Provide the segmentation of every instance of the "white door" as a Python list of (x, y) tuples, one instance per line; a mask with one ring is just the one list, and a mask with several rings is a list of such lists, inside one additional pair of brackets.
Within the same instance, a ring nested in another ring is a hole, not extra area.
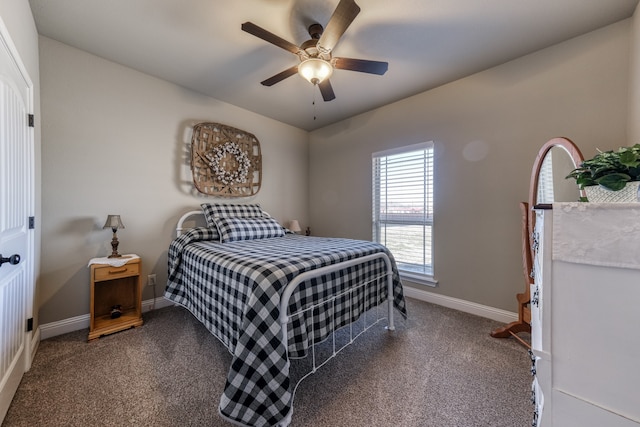
[(3, 419), (24, 372), (29, 368), (31, 332), (27, 332), (27, 319), (31, 317), (33, 300), (34, 266), (34, 233), (29, 224), (34, 211), (33, 180), (33, 129), (29, 125), (29, 116), (32, 104), (32, 84), (3, 23), (0, 18), (0, 253), (2, 257), (0, 267), (0, 424)]

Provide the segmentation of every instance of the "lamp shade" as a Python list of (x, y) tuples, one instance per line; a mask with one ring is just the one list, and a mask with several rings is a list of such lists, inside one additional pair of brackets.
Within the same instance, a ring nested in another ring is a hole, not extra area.
[(330, 77), (333, 71), (332, 65), (328, 62), (322, 59), (316, 58), (310, 58), (300, 63), (298, 67), (298, 72), (307, 80), (313, 84), (319, 84), (326, 79)]
[(291, 220), (290, 222), (289, 220), (288, 226), (287, 228), (295, 233), (300, 232), (301, 230), (298, 220)]
[(121, 220), (120, 215), (108, 215), (107, 219), (103, 227), (105, 229), (110, 228), (114, 230), (119, 229), (123, 229), (125, 228)]

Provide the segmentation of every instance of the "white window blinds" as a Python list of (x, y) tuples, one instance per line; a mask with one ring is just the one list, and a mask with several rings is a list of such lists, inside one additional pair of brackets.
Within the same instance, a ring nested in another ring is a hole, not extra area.
[(552, 158), (552, 153), (549, 152), (550, 155), (545, 156), (540, 169), (538, 181), (538, 186), (537, 201), (541, 201), (547, 203), (554, 200), (554, 182)]
[(429, 142), (373, 154), (372, 162), (373, 170), (373, 240), (386, 245), (395, 257), (399, 270), (407, 272), (433, 276), (433, 255), (432, 251), (433, 233), (433, 143)]

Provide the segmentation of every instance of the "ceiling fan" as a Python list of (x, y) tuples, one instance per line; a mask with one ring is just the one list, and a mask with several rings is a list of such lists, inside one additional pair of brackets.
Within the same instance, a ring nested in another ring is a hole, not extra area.
[(301, 62), (261, 82), (262, 85), (271, 86), (297, 73), (319, 88), (324, 101), (330, 101), (336, 98), (329, 79), (335, 69), (340, 69), (382, 75), (388, 70), (388, 63), (384, 62), (349, 58), (333, 57), (331, 53), (343, 34), (361, 10), (354, 0), (340, 0), (325, 29), (318, 23), (311, 24), (308, 29), (311, 38), (298, 46), (250, 22), (246, 22), (241, 25), (242, 30), (297, 55)]

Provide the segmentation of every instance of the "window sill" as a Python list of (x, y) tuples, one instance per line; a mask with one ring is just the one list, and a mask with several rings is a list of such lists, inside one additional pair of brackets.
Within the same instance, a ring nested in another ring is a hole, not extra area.
[(415, 283), (432, 287), (437, 287), (438, 281), (433, 276), (429, 275), (410, 272), (400, 270), (399, 272), (401, 279), (405, 279), (408, 281)]

